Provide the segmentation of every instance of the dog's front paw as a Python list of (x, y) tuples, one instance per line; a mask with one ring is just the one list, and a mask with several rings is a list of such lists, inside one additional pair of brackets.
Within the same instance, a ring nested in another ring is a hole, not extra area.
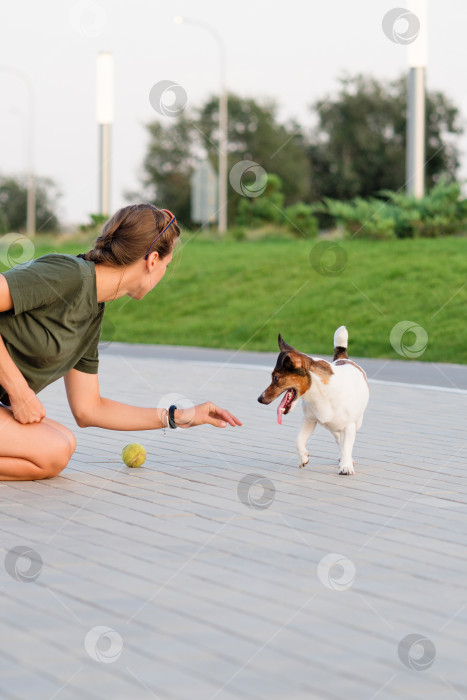
[(307, 463), (308, 465), (309, 459), (309, 455), (308, 453), (304, 453), (299, 455), (299, 468), (302, 468), (306, 466)]
[(339, 470), (338, 474), (341, 475), (351, 475), (355, 474), (354, 465), (354, 460), (346, 462), (345, 462), (341, 460), (339, 462)]

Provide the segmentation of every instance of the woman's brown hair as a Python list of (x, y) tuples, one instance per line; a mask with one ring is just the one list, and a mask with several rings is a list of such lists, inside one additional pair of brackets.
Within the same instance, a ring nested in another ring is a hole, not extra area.
[[(149, 204), (138, 204), (124, 207), (120, 209), (104, 224), (101, 235), (97, 238), (92, 249), (83, 255), (84, 259), (91, 261), (98, 264), (102, 263), (114, 267), (132, 264), (145, 256), (151, 243), (156, 237), (169, 223), (172, 217), (167, 212)], [(157, 252), (162, 259), (171, 252), (180, 234), (180, 230), (175, 220), (152, 246), (149, 252)]]

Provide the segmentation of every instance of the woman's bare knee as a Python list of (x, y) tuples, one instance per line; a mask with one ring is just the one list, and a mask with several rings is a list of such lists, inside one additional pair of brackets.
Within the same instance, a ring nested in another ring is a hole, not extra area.
[[(21, 478), (23, 472), (28, 472), (32, 468), (34, 472), (33, 478), (45, 479), (58, 474), (65, 469), (76, 447), (76, 439), (70, 429), (46, 417), (39, 423), (33, 423), (25, 425), (16, 421), (13, 416), (12, 411), (0, 406), (0, 457), (9, 457), (18, 461), (18, 477)], [(23, 467), (19, 460), (26, 460)], [(31, 466), (36, 464), (36, 470)]]
[(75, 450), (77, 445), (76, 439), (74, 434), (70, 429), (54, 420), (48, 418), (44, 418), (41, 422), (48, 425), (56, 430), (66, 437), (69, 443), (70, 449), (69, 457), (71, 457)]
[(70, 459), (71, 457), (75, 451), (77, 446), (77, 443), (75, 435), (74, 435), (70, 430), (71, 434), (69, 437), (69, 439), (71, 443), (71, 448)]
[(56, 431), (56, 435), (54, 440), (46, 454), (41, 455), (37, 462), (38, 466), (41, 468), (42, 478), (49, 478), (58, 475), (68, 465), (72, 452), (70, 455), (70, 442), (63, 434)]

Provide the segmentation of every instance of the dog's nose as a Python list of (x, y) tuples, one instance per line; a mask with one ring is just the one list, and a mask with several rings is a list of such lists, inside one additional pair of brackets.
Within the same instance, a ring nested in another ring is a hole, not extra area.
[(263, 403), (263, 394), (261, 394), (257, 399), (257, 400), (259, 403)]

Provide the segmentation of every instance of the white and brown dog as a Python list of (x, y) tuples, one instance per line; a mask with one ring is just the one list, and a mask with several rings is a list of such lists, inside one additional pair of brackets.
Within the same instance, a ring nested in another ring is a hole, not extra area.
[(352, 452), (357, 430), (361, 427), (364, 412), (369, 401), (369, 391), (368, 382), (364, 370), (349, 359), (347, 354), (348, 334), (346, 327), (342, 325), (334, 334), (334, 356), (332, 362), (308, 356), (296, 350), (283, 341), (280, 334), (278, 338), (280, 351), (272, 376), (272, 382), (257, 400), (261, 403), (269, 404), (285, 391), (284, 396), (277, 410), (277, 421), (282, 424), (282, 415), (288, 414), (295, 406), (300, 397), (303, 401), (304, 417), (297, 440), (300, 467), (304, 467), (310, 459), (305, 445), (318, 423), (329, 429), (334, 436), (340, 449), (339, 474), (354, 474), (354, 464)]

